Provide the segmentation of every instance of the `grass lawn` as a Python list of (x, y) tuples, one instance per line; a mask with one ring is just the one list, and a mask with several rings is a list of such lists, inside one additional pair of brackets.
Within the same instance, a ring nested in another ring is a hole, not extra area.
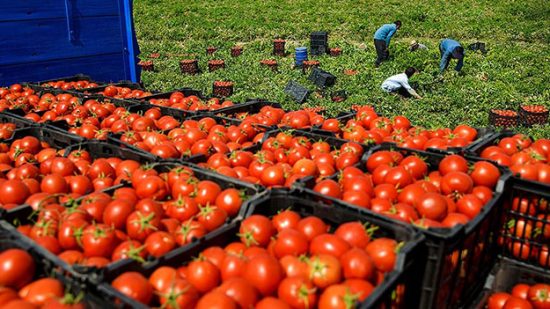
[[(284, 1), (176, 0), (135, 0), (134, 15), (137, 34), (143, 58), (154, 52), (171, 55), (154, 61), (157, 72), (142, 72), (142, 79), (148, 88), (168, 91), (180, 87), (193, 87), (210, 95), (213, 80), (226, 79), (236, 82), (235, 93), (232, 98), (236, 102), (259, 97), (283, 103), (286, 108), (299, 108), (283, 91), (287, 82), (293, 79), (310, 88), (315, 88), (299, 70), (292, 69), (294, 47), (309, 46), (309, 32), (321, 30), (329, 31), (329, 46), (343, 48), (343, 55), (339, 57), (324, 56), (314, 58), (321, 62), (321, 67), (337, 76), (337, 82), (333, 90), (347, 90), (349, 97), (339, 104), (312, 94), (306, 106), (323, 106), (334, 112), (348, 110), (352, 104), (373, 104), (379, 113), (388, 116), (402, 114), (410, 118), (415, 124), (427, 127), (455, 126), (461, 122), (480, 127), (488, 125), (488, 111), (492, 108), (506, 108), (517, 109), (520, 104), (542, 104), (550, 108), (550, 6), (545, 0), (517, 0), (495, 1), (473, 0), (450, 1), (434, 0), (398, 1), (362, 0), (323, 1), (289, 0)], [(438, 43), (444, 37), (450, 37), (462, 42), (464, 47), (477, 41), (487, 42), (488, 55), (467, 51), (463, 72), (458, 74), (452, 70), (454, 62), (438, 83), (439, 56)], [(408, 66), (414, 66), (422, 72), (412, 78), (424, 100), (405, 100), (383, 93), (379, 86), (386, 77), (403, 71)], [(403, 27), (392, 40), (390, 51), (393, 59), (374, 69), (375, 52), (372, 36), (379, 25), (401, 19)], [(203, 73), (195, 76), (184, 76), (179, 71), (179, 60), (197, 56)], [(286, 38), (289, 57), (272, 57), (272, 38)], [(536, 137), (550, 137), (550, 125), (520, 130)], [(206, 64), (209, 59), (225, 59), (226, 69), (209, 73)], [(277, 74), (259, 65), (259, 60), (275, 58), (280, 64)], [(408, 51), (409, 42), (414, 39), (427, 45), (429, 49), (412, 53)], [(236, 44), (244, 46), (243, 55), (236, 58), (230, 57), (230, 47)], [(205, 50), (208, 45), (220, 49), (212, 56), (207, 56)], [(346, 69), (358, 70), (358, 75), (348, 76), (342, 72)]]

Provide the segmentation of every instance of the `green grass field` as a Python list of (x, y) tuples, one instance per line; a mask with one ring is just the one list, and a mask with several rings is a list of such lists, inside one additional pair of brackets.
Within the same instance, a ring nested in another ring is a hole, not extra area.
[[(166, 0), (135, 0), (134, 5), (135, 26), (143, 58), (155, 51), (168, 56), (155, 61), (156, 72), (142, 72), (142, 79), (148, 88), (159, 90), (170, 90), (180, 87), (192, 87), (210, 94), (213, 80), (226, 79), (236, 82), (235, 93), (232, 98), (236, 102), (259, 97), (283, 103), (288, 108), (299, 107), (282, 91), (287, 82), (293, 79), (313, 89), (314, 87), (300, 71), (292, 69), (294, 47), (309, 45), (309, 32), (321, 30), (329, 31), (329, 46), (344, 48), (342, 57), (325, 56), (314, 58), (322, 62), (320, 67), (338, 76), (334, 90), (346, 90), (350, 97), (344, 102), (338, 104), (312, 94), (306, 106), (323, 106), (334, 112), (346, 110), (353, 104), (373, 104), (381, 114), (389, 116), (402, 114), (410, 118), (415, 124), (427, 127), (452, 126), (462, 123), (478, 126), (488, 125), (488, 111), (492, 108), (516, 108), (523, 103), (550, 105), (550, 6), (547, 1), (535, 0), (484, 1), (480, 0), (353, 1), (317, 1), (295, 0), (291, 1), (209, 0), (194, 1)], [(438, 82), (439, 57), (438, 42), (445, 37), (457, 39), (466, 46), (479, 40), (487, 43), (488, 54), (467, 52), (462, 73), (458, 74), (451, 69), (444, 74), (442, 81)], [(401, 72), (411, 64), (422, 72), (411, 79), (419, 85), (417, 90), (424, 100), (405, 100), (384, 93), (379, 86), (386, 77)], [(375, 52), (372, 36), (379, 25), (396, 20), (403, 20), (403, 27), (392, 40), (390, 51), (393, 59), (374, 69)], [(184, 76), (179, 71), (178, 60), (198, 56), (203, 73), (196, 76)], [(289, 57), (272, 57), (272, 38), (286, 38)], [(206, 65), (208, 59), (225, 59), (227, 69), (208, 73)], [(546, 126), (520, 130), (536, 137), (550, 137), (550, 124)], [(274, 58), (279, 62), (279, 72), (275, 73), (259, 65), (259, 60)], [(407, 50), (411, 39), (427, 44), (429, 50), (412, 53)], [(236, 44), (243, 45), (243, 55), (235, 58), (230, 57), (230, 47)], [(206, 56), (206, 46), (216, 46), (219, 50), (212, 56)], [(345, 69), (356, 69), (359, 74), (352, 76), (342, 74)]]

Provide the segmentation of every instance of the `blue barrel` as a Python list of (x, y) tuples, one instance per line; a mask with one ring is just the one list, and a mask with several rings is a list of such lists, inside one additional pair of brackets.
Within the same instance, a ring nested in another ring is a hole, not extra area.
[(296, 65), (297, 66), (301, 67), (304, 60), (308, 60), (307, 48), (305, 47), (298, 47), (295, 49), (295, 53)]

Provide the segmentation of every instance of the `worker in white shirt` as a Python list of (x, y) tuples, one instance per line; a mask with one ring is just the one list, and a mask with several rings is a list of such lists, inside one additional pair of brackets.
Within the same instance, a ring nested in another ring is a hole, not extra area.
[(412, 96), (418, 99), (422, 99), (422, 97), (416, 93), (416, 92), (409, 84), (409, 78), (413, 76), (417, 72), (415, 68), (410, 67), (405, 70), (405, 72), (400, 74), (394, 75), (388, 78), (382, 83), (381, 88), (385, 91), (389, 93), (397, 93), (405, 97), (410, 97)]

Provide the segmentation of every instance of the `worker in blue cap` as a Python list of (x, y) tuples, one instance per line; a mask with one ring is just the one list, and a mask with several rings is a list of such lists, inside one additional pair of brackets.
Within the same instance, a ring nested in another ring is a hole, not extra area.
[(448, 38), (441, 41), (439, 47), (441, 54), (440, 69), (440, 73), (443, 73), (447, 68), (451, 59), (453, 58), (458, 60), (455, 70), (459, 73), (463, 66), (464, 48), (460, 44), (460, 43), (454, 40)]
[(384, 24), (375, 32), (374, 37), (374, 43), (377, 54), (377, 58), (375, 64), (377, 68), (380, 64), (382, 62), (389, 59), (389, 50), (388, 50), (391, 38), (401, 26), (401, 21), (398, 20), (393, 23), (389, 24)]

